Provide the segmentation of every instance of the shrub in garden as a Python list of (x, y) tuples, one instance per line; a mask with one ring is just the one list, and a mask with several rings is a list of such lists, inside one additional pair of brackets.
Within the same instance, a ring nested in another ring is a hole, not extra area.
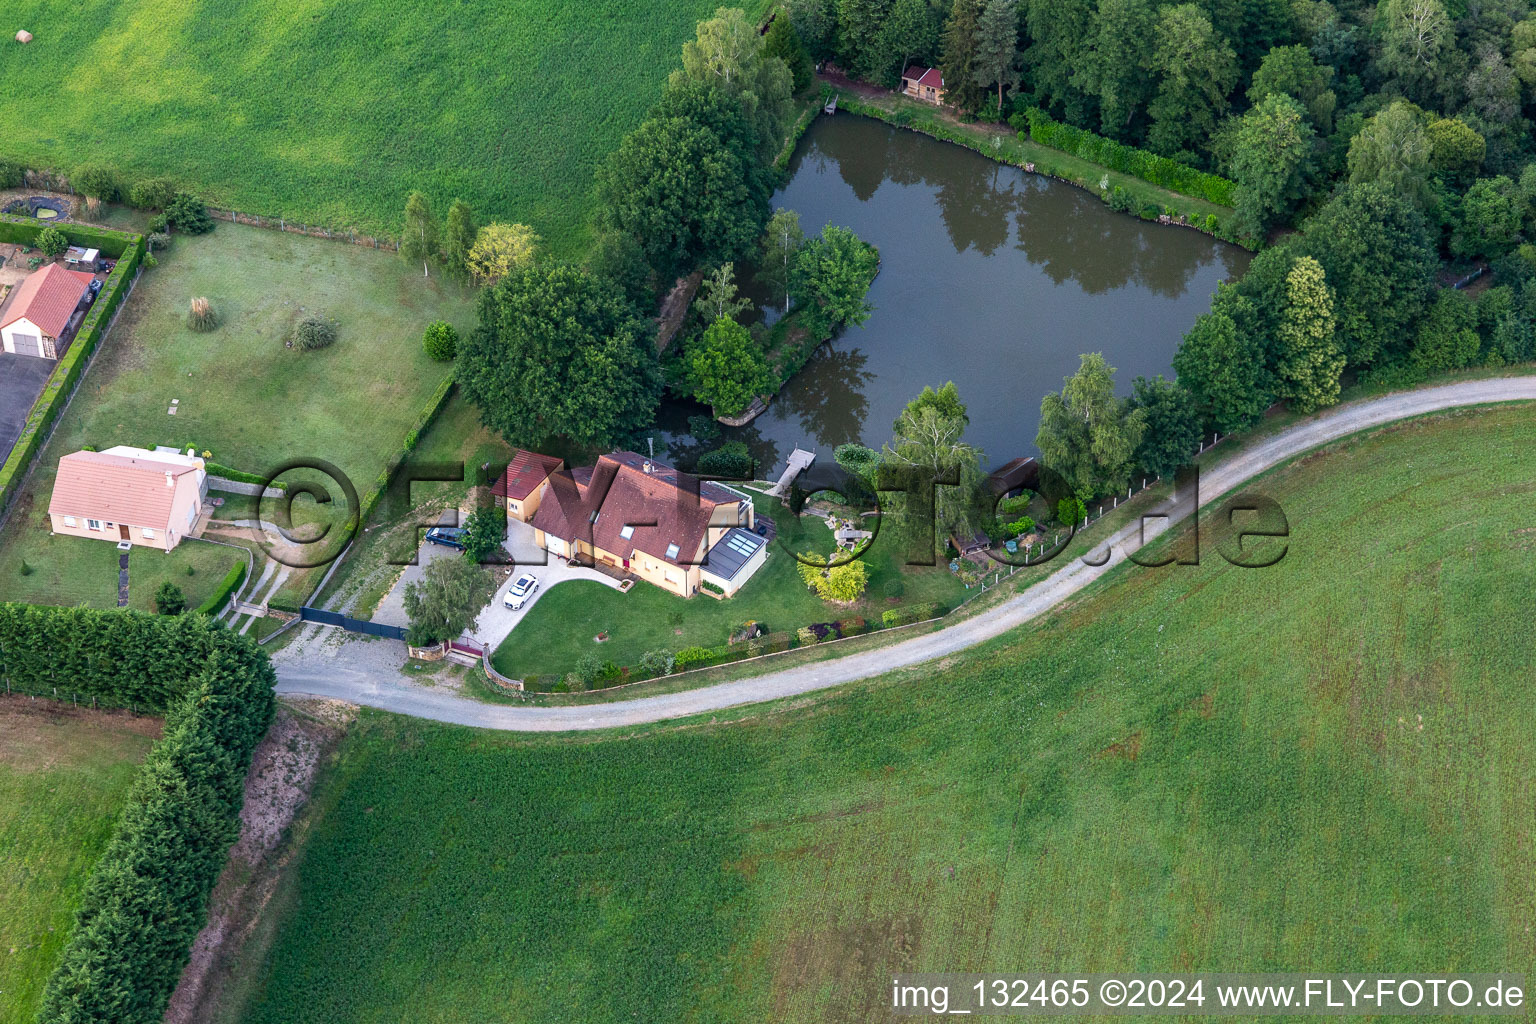
[(883, 587), (884, 596), (888, 599), (893, 600), (898, 599), (904, 594), (904, 582), (899, 576), (886, 581)]
[(56, 258), (61, 255), (68, 249), (69, 243), (67, 237), (57, 227), (49, 226), (42, 229), (35, 239), (34, 246), (47, 257), (51, 259)]
[(140, 180), (131, 187), (128, 194), (128, 204), (136, 208), (162, 210), (170, 206), (180, 191), (176, 183), (167, 178), (159, 177)]
[(195, 297), (191, 301), (187, 319), (188, 326), (191, 330), (202, 333), (210, 332), (218, 326), (218, 318), (208, 299), (204, 297)]
[(76, 191), (90, 199), (101, 201), (112, 201), (120, 197), (121, 191), (121, 182), (117, 174), (112, 168), (99, 164), (88, 164), (77, 169), (71, 176), (71, 185)]
[(295, 343), (301, 350), (312, 351), (327, 347), (334, 343), (337, 335), (337, 327), (334, 321), (317, 314), (311, 314), (302, 319), (295, 330)]
[(730, 479), (743, 479), (751, 476), (754, 466), (750, 453), (745, 442), (734, 440), (726, 443), (700, 457), (695, 467), (697, 474)]
[(202, 200), (189, 192), (178, 192), (166, 209), (164, 215), (167, 223), (179, 231), (195, 235), (205, 234), (214, 230), (215, 223)]
[(423, 339), (423, 349), (433, 361), (444, 362), (453, 360), (457, 352), (458, 336), (456, 329), (447, 321), (437, 320), (427, 326)]
[(674, 658), (674, 671), (681, 672), (711, 663), (715, 657), (715, 652), (709, 648), (695, 645), (679, 649)]
[(579, 658), (572, 674), (579, 676), (584, 683), (591, 684), (597, 680), (602, 670), (602, 661), (594, 654), (589, 653)]
[(820, 638), (816, 632), (809, 626), (802, 626), (797, 631), (797, 638), (800, 646), (810, 646), (816, 644)]
[(665, 649), (657, 649), (643, 653), (639, 663), (640, 670), (645, 676), (654, 677), (669, 675), (674, 670), (675, 659), (671, 652)]
[(184, 612), (187, 604), (185, 596), (179, 587), (167, 580), (160, 585), (154, 597), (154, 602), (157, 612), (162, 615), (176, 616)]
[(147, 249), (150, 252), (161, 251), (169, 248), (171, 241), (171, 236), (168, 232), (160, 231), (156, 231), (148, 234), (146, 239)]
[(1056, 510), (1057, 521), (1064, 526), (1069, 526), (1081, 523), (1086, 514), (1086, 509), (1081, 499), (1073, 496), (1061, 498), (1057, 503)]

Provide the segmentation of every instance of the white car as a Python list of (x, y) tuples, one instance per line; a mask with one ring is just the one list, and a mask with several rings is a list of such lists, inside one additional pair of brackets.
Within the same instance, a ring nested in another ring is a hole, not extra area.
[(514, 610), (520, 609), (531, 595), (535, 592), (539, 584), (538, 578), (532, 574), (525, 573), (518, 577), (504, 595), (504, 602), (507, 608)]

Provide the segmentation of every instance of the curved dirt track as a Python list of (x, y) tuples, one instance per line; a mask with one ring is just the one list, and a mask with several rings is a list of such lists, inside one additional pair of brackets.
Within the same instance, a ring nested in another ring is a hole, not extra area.
[[(658, 722), (807, 693), (951, 655), (1020, 626), (1071, 597), (1123, 561), (1140, 527), (1135, 521), (1099, 542), (1097, 553), (1107, 541), (1114, 553), (1103, 566), (1091, 566), (1076, 558), (1050, 576), (994, 608), (944, 629), (890, 645), (819, 663), (793, 666), (758, 676), (680, 692), (586, 706), (532, 707), (493, 705), (413, 686), (396, 672), (381, 673), (376, 666), (350, 665), (340, 656), (323, 663), (279, 660), (277, 692), (333, 698), (403, 714), (466, 726), (517, 731), (591, 730)], [(1200, 474), (1200, 501), (1213, 501), (1267, 470), (1309, 450), (1361, 431), (1418, 415), (1467, 406), (1536, 399), (1536, 375), (1461, 382), (1370, 399), (1331, 409), (1240, 451), (1215, 468)]]

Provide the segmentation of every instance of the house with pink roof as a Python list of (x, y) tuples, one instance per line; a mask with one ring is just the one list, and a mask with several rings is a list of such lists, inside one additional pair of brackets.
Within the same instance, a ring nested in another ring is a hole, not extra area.
[(119, 446), (100, 452), (80, 451), (61, 457), (49, 505), (53, 533), (157, 547), (169, 552), (194, 531), (206, 497), (207, 480), (204, 460), (192, 455)]

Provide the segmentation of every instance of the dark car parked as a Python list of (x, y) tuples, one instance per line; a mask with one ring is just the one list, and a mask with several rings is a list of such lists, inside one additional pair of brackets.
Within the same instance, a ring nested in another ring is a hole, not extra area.
[(433, 543), (462, 550), (464, 546), (463, 537), (466, 531), (462, 528), (448, 527), (436, 527), (429, 530), (426, 535), (426, 541)]

